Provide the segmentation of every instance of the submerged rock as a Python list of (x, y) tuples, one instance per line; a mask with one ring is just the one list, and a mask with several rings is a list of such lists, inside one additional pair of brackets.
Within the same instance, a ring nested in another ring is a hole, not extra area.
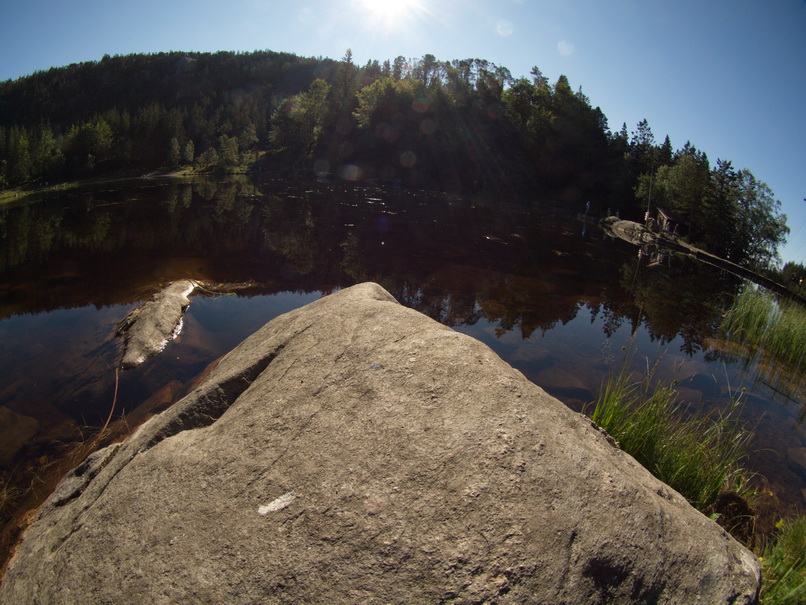
[(169, 341), (176, 337), (181, 330), (184, 313), (190, 303), (188, 297), (198, 285), (190, 279), (172, 283), (155, 295), (153, 299), (129, 313), (117, 326), (117, 333), (124, 337), (124, 348), (121, 360), (122, 369), (130, 369), (161, 353)]
[(34, 418), (19, 414), (5, 406), (0, 406), (0, 467), (5, 467), (9, 465), (23, 445), (37, 433), (40, 423)]
[(1, 602), (230, 603), (593, 603), (610, 602), (739, 604), (756, 602), (760, 565), (749, 551), (615, 446), (583, 416), (572, 411), (527, 380), (484, 345), (399, 304), (376, 284), (361, 284), (274, 319), (232, 351), (194, 392), (145, 424), (125, 442), (100, 451), (63, 481), (29, 530), (0, 590)]

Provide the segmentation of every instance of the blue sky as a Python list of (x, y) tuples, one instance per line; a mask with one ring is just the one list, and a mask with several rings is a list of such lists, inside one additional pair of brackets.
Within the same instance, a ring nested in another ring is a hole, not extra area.
[(748, 168), (771, 187), (787, 215), (792, 232), (782, 252), (784, 259), (806, 264), (806, 81), (806, 0), (542, 0), (298, 0), (294, 2), (266, 0), (143, 0), (126, 4), (108, 0), (6, 0), (0, 8), (0, 80), (26, 75), (34, 71), (117, 54), (166, 51), (271, 50), (338, 59), (351, 47), (355, 63), (432, 54), (439, 59), (481, 58), (509, 68), (514, 76), (526, 76), (536, 64), (553, 83), (561, 73), (603, 110), (612, 129), (618, 130), (625, 121), (630, 131), (645, 117), (659, 142), (668, 134), (675, 149), (689, 141), (708, 154), (712, 164), (719, 158), (731, 160), (735, 168)]

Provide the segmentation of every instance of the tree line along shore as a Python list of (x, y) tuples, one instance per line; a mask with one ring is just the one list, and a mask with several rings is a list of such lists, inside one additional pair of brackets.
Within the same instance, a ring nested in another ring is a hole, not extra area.
[(646, 119), (629, 131), (626, 124), (612, 130), (602, 110), (562, 75), (552, 84), (536, 66), (527, 77), (514, 77), (507, 68), (481, 59), (439, 60), (431, 55), (354, 64), (350, 50), (339, 60), (272, 52), (163, 53), (126, 55), (54, 68), (0, 83), (0, 190), (105, 176), (187, 168), (203, 172), (267, 172), (277, 176), (320, 177), (493, 196), (501, 194), (526, 200), (549, 198), (570, 208), (581, 208), (588, 200), (600, 214), (618, 210), (621, 217), (639, 220), (661, 208), (683, 228), (686, 239), (713, 254), (755, 269), (776, 268), (778, 280), (797, 286), (805, 267), (791, 263), (777, 268), (778, 250), (789, 231), (781, 206), (768, 186), (747, 169), (737, 169), (727, 158), (711, 162), (706, 153), (689, 142), (675, 150), (668, 136), (658, 143)]

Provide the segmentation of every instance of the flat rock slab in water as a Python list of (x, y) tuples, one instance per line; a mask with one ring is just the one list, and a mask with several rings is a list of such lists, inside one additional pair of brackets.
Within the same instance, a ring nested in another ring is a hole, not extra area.
[(129, 313), (117, 326), (117, 332), (124, 337), (124, 349), (120, 365), (126, 370), (137, 366), (160, 353), (165, 347), (180, 331), (184, 313), (190, 303), (188, 297), (198, 285), (190, 279), (172, 283), (157, 294), (153, 299)]
[(618, 237), (630, 243), (637, 245), (642, 245), (655, 242), (656, 238), (654, 234), (647, 229), (644, 225), (631, 221), (619, 219), (610, 215), (601, 221), (602, 226), (611, 236)]
[(526, 379), (483, 344), (400, 305), (377, 284), (363, 284), (339, 292), (272, 320), (221, 360), (209, 377), (184, 399), (146, 423), (126, 441), (101, 450), (64, 479), (29, 530), (0, 588), (0, 603), (367, 603), (734, 603), (756, 603), (760, 566), (754, 555), (614, 445), (587, 418), (571, 410)]

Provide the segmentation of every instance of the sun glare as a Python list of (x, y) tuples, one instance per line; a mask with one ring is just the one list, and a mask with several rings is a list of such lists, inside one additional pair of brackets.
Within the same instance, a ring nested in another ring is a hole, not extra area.
[(422, 8), (420, 0), (362, 0), (361, 5), (371, 25), (381, 27), (387, 30), (397, 29), (403, 26), (415, 16), (415, 13), (422, 10)]

